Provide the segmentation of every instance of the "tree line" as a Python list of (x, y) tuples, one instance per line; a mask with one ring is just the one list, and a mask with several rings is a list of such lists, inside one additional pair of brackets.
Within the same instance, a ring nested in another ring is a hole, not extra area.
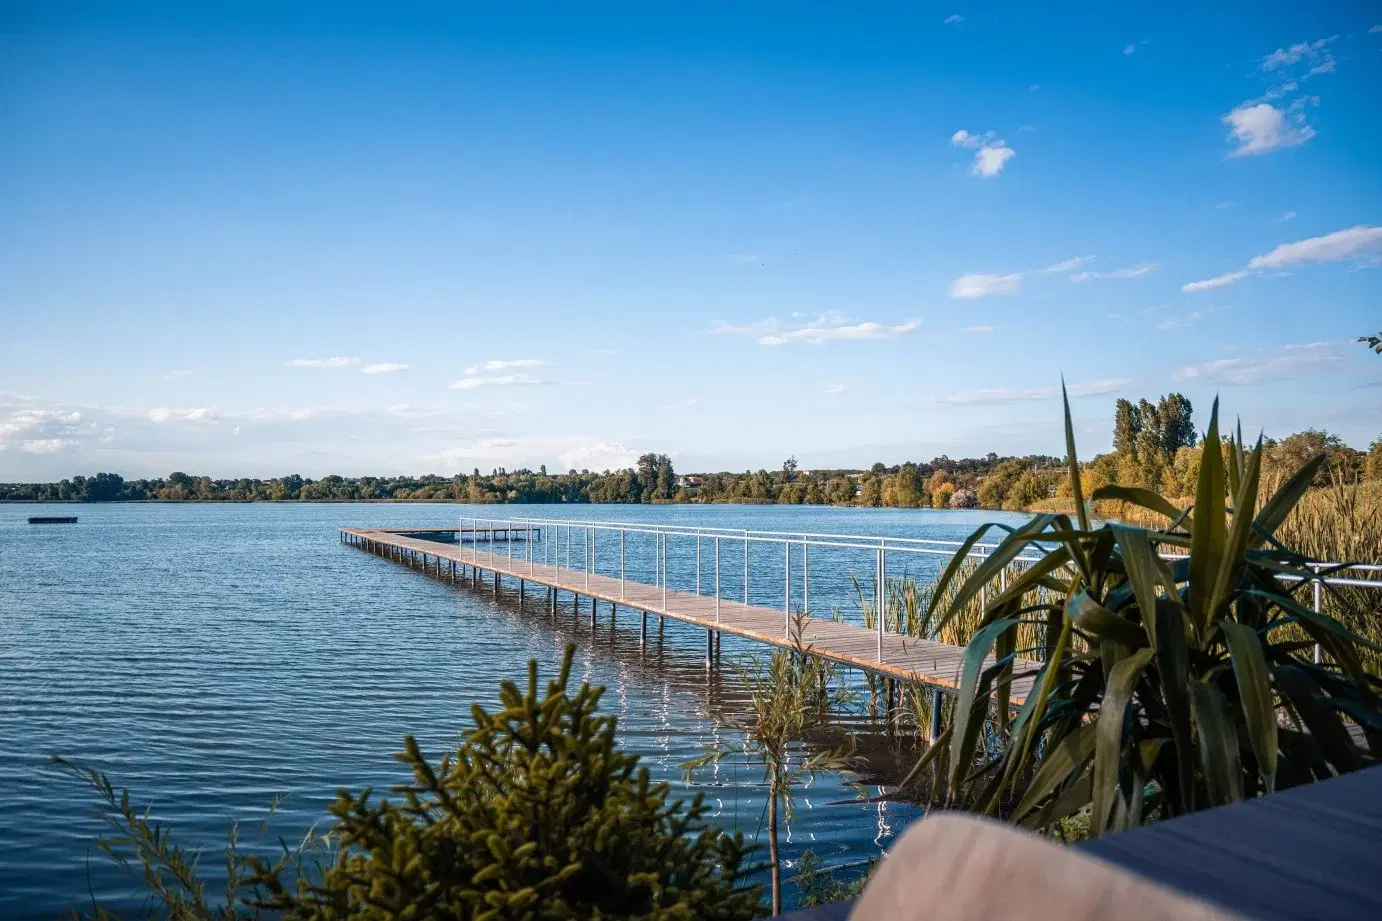
[[(843, 469), (802, 470), (793, 457), (774, 470), (678, 475), (667, 454), (643, 454), (634, 467), (620, 471), (496, 469), (485, 475), (477, 467), (470, 474), (378, 477), (326, 476), (315, 480), (295, 474), (268, 479), (221, 479), (175, 472), (163, 478), (131, 479), (105, 472), (48, 483), (0, 483), (0, 501), (414, 501), (475, 503), (759, 503), (911, 508), (978, 508), (1019, 510), (1070, 497), (1063, 458), (1048, 455), (1000, 456), (954, 459), (947, 456), (890, 466), (880, 462), (865, 470)], [(1081, 465), (1085, 494), (1106, 483), (1146, 486), (1171, 497), (1191, 496), (1203, 447), (1194, 427), (1192, 404), (1183, 394), (1171, 393), (1156, 401), (1119, 399), (1114, 406), (1114, 450)], [(1309, 429), (1278, 441), (1266, 440), (1264, 476), (1296, 467), (1318, 452), (1329, 456), (1318, 483), (1382, 480), (1382, 437), (1364, 451), (1354, 449), (1326, 430)]]

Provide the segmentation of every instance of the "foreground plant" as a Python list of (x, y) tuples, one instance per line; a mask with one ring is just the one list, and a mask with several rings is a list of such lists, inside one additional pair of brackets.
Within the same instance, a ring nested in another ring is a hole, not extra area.
[[(1092, 529), (1085, 510), (1067, 399), (1065, 411), (1066, 439), (1077, 522), (1062, 514), (1040, 515), (1010, 533), (958, 590), (949, 591), (963, 551), (943, 574), (932, 604), (947, 599), (941, 622), (954, 618), (1023, 551), (1041, 557), (993, 598), (965, 653), (953, 724), (919, 762), (912, 777), (934, 766), (932, 794), (956, 807), (991, 814), (1049, 833), (1068, 817), (1085, 813), (1093, 836), (1326, 778), (1376, 763), (1382, 740), (1381, 681), (1362, 667), (1359, 651), (1380, 648), (1302, 600), (1318, 581), (1344, 567), (1315, 572), (1309, 559), (1283, 545), (1275, 534), (1312, 481), (1323, 457), (1307, 462), (1258, 508), (1262, 447), (1245, 448), (1240, 436), (1221, 443), (1216, 400), (1207, 434), (1194, 505), (1184, 512), (1149, 489), (1103, 486), (1090, 498), (1128, 501), (1164, 517), (1166, 526), (1153, 529), (1114, 524)], [(1018, 649), (1019, 628), (1026, 623), (1044, 627), (1040, 649)], [(1015, 718), (1011, 713), (1014, 678), (1032, 680)], [(1035, 674), (1014, 676), (1018, 656), (1043, 660)], [(981, 745), (981, 731), (993, 713), (998, 738)], [(1047, 588), (1049, 601), (1028, 604), (1036, 587)], [(1349, 727), (1359, 727), (1369, 748), (1357, 745)], [(986, 534), (989, 526), (970, 536), (965, 551)], [(1314, 662), (1316, 643), (1325, 655)]]
[(332, 860), (315, 868), (288, 855), (271, 865), (254, 856), (231, 858), (231, 876), (236, 882), (225, 907), (209, 907), (195, 873), (195, 857), (172, 845), (166, 831), (133, 811), (101, 775), (92, 773), (113, 813), (116, 836), (102, 845), (116, 859), (142, 866), (161, 917), (204, 921), (257, 916), (318, 921), (418, 919), (660, 919), (748, 919), (760, 913), (761, 890), (744, 884), (746, 851), (738, 834), (730, 836), (705, 821), (706, 809), (699, 796), (689, 805), (668, 799), (668, 785), (652, 782), (637, 756), (620, 751), (615, 744), (615, 717), (596, 715), (602, 688), (582, 684), (573, 694), (568, 688), (573, 651), (569, 646), (559, 676), (540, 693), (536, 662), (530, 662), (527, 693), (504, 681), (496, 714), (474, 705), (475, 728), (454, 753), (431, 765), (410, 736), (399, 759), (411, 767), (413, 782), (393, 788), (399, 800), (377, 799), (371, 790), (341, 791), (331, 809)]

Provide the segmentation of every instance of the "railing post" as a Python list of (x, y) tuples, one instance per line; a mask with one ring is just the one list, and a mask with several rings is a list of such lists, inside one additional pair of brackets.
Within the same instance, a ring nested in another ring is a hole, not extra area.
[(784, 602), (785, 619), (784, 624), (784, 639), (790, 639), (791, 617), (790, 601), (791, 593), (791, 567), (790, 540), (784, 541), (785, 555)]
[(566, 567), (568, 571), (571, 570), (571, 553), (572, 547), (571, 526), (568, 522), (566, 529), (567, 540), (566, 541)]
[[(887, 551), (886, 538), (882, 538), (880, 549), (881, 597), (881, 613), (884, 624), (886, 624), (886, 617), (888, 606), (887, 565)], [(901, 633), (901, 626), (899, 623), (899, 633)]]
[(535, 563), (533, 549), (533, 529), (530, 522), (527, 526), (526, 548), (525, 548), (530, 566), (529, 567), (530, 575), (535, 572)]
[(720, 563), (720, 537), (717, 535), (714, 540), (715, 584), (715, 615), (717, 625), (720, 621), (721, 598)]
[(809, 542), (803, 538), (803, 610), (809, 617)]
[(665, 532), (660, 532), (661, 542), (662, 576), (662, 609), (664, 613), (668, 610), (667, 605), (667, 583), (668, 579), (667, 566), (667, 554), (666, 552), (667, 544)]
[(701, 593), (701, 569), (702, 547), (701, 531), (697, 528), (696, 539), (696, 593), (699, 597)]
[(883, 576), (883, 552), (881, 546), (876, 551), (875, 572), (875, 617), (876, 639), (876, 661), (881, 663), (883, 658), (883, 586), (882, 582)]
[(747, 607), (750, 602), (750, 591), (749, 587), (750, 583), (749, 548), (750, 545), (748, 531), (744, 530), (744, 603)]
[[(1313, 609), (1316, 614), (1320, 614), (1322, 610), (1322, 583), (1319, 579), (1319, 568), (1316, 564), (1312, 569), (1316, 577), (1313, 586)], [(1318, 665), (1322, 659), (1322, 652), (1320, 644), (1316, 643), (1314, 649), (1314, 663)]]
[[(587, 542), (589, 549), (589, 566), (586, 573), (585, 580), (587, 590), (589, 587), (589, 580), (590, 570), (595, 569), (597, 564), (596, 557), (596, 541), (597, 533), (595, 528), (592, 526), (587, 529)], [(592, 601), (592, 611), (593, 609), (593, 599)]]
[(620, 597), (622, 602), (625, 596), (626, 566), (625, 562), (626, 554), (625, 543), (626, 545), (626, 534), (625, 529), (621, 528), (619, 533), (620, 537)]

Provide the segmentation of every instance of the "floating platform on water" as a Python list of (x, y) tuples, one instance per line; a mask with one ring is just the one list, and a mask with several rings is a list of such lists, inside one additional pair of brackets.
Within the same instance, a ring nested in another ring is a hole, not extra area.
[(74, 524), (78, 522), (78, 516), (30, 516), (27, 520), (29, 524)]

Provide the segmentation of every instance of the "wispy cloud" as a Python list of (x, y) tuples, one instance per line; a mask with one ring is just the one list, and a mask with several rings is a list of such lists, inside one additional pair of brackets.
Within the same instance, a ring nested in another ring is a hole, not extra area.
[(1192, 293), (1230, 285), (1257, 272), (1282, 269), (1295, 264), (1332, 262), (1348, 260), (1382, 248), (1382, 226), (1360, 225), (1292, 243), (1279, 245), (1269, 252), (1252, 258), (1246, 268), (1205, 280), (1184, 284), (1182, 291)]
[(465, 377), (454, 382), (450, 385), (450, 389), (457, 390), (469, 390), (493, 387), (524, 386), (537, 386), (550, 384), (550, 381), (539, 379), (528, 374), (522, 373), (517, 374), (486, 376), (478, 375)]
[(1094, 256), (1080, 256), (1065, 260), (1038, 270), (1043, 273), (1061, 273), (1070, 271), (1092, 260)]
[(1072, 282), (1080, 283), (1098, 279), (1126, 279), (1142, 277), (1154, 271), (1158, 264), (1154, 262), (1145, 262), (1136, 265), (1117, 269), (1107, 272), (1095, 272), (1089, 271), (1077, 273), (1070, 276)]
[(287, 361), (285, 365), (291, 367), (336, 368), (343, 368), (352, 366), (361, 362), (358, 357), (339, 356), (319, 359), (308, 359), (300, 358)]
[(204, 424), (215, 424), (219, 423), (219, 417), (212, 409), (204, 407), (183, 409), (162, 407), (158, 407), (148, 410), (148, 416), (149, 420), (156, 423), (173, 422), (186, 422)]
[(1290, 221), (1296, 217), (1296, 212), (1290, 210), (1286, 210), (1277, 215), (1273, 220), (1273, 223), (1282, 223)]
[(994, 274), (970, 273), (959, 277), (952, 282), (949, 292), (950, 297), (958, 299), (972, 299), (1001, 294), (1010, 295), (1019, 293), (1022, 273)]
[(372, 375), (398, 373), (408, 370), (409, 365), (404, 363), (378, 363), (365, 366), (361, 368), (361, 374)]
[(173, 380), (183, 378), (191, 375), (193, 372), (189, 370), (182, 369), (178, 369), (167, 372), (163, 377), (168, 380)]
[(961, 332), (969, 334), (987, 334), (995, 331), (997, 327), (990, 325), (975, 325), (961, 329)]
[(963, 128), (953, 134), (951, 138), (951, 146), (975, 150), (971, 173), (982, 178), (993, 178), (1000, 174), (1009, 160), (1016, 156), (1016, 151), (1007, 145), (1003, 139), (996, 137), (995, 132), (989, 131), (980, 135), (972, 134)]
[(21, 445), (21, 450), (28, 453), (41, 455), (56, 453), (76, 443), (73, 439), (51, 438), (47, 439), (36, 439), (24, 441)]
[(1158, 322), (1157, 328), (1161, 330), (1174, 330), (1183, 328), (1196, 324), (1201, 318), (1201, 313), (1197, 311), (1183, 316), (1171, 316), (1165, 317)]
[(1300, 42), (1285, 48), (1279, 48), (1262, 58), (1261, 69), (1268, 72), (1279, 70), (1304, 61), (1311, 68), (1310, 72), (1327, 72), (1333, 69), (1334, 60), (1328, 46), (1340, 36), (1336, 35), (1309, 42)]
[[(1033, 388), (989, 388), (952, 393), (948, 397), (942, 398), (942, 402), (959, 405), (1005, 404), (1043, 402), (1059, 398), (1061, 391), (1058, 385)], [(1067, 391), (1071, 397), (1097, 396), (1119, 391), (1131, 383), (1131, 378), (1103, 379), (1068, 386)]]
[(797, 343), (816, 345), (835, 340), (863, 340), (896, 339), (915, 331), (922, 323), (917, 319), (909, 319), (897, 324), (885, 324), (871, 321), (855, 322), (836, 312), (829, 312), (803, 324), (785, 324), (776, 318), (770, 318), (743, 325), (734, 325), (722, 322), (715, 323), (708, 331), (713, 334), (733, 334), (751, 337), (759, 344), (767, 346), (778, 346)]
[(1205, 280), (1188, 283), (1182, 286), (1182, 291), (1188, 293), (1198, 292), (1228, 286), (1248, 276), (1249, 272), (1240, 270), (1213, 277)]
[(1275, 380), (1295, 378), (1333, 371), (1341, 364), (1343, 357), (1340, 343), (1319, 342), (1285, 347), (1257, 356), (1223, 359), (1178, 368), (1172, 375), (1176, 382), (1193, 381), (1222, 385), (1251, 385)]
[(515, 369), (521, 369), (541, 367), (549, 364), (545, 359), (528, 359), (506, 360), (491, 360), (484, 363), (466, 368), (464, 374), (469, 375), (477, 375), (483, 372), (494, 372)]
[(822, 389), (824, 393), (831, 394), (845, 393), (848, 389), (848, 384), (839, 382), (825, 384)]
[(964, 20), (964, 16), (957, 14), (952, 14), (944, 19), (944, 24), (951, 25), (960, 25)]
[[(1022, 280), (1030, 275), (1065, 273), (1093, 260), (1094, 256), (1085, 255), (1070, 258), (1045, 267), (1028, 271), (1004, 273), (967, 273), (954, 280), (949, 287), (949, 296), (956, 299), (974, 299), (998, 294), (1013, 295), (1020, 293)], [(1121, 270), (1106, 276), (1084, 273), (1071, 277), (1078, 280), (1095, 277), (1133, 277), (1122, 274), (1133, 270)]]
[(1134, 54), (1136, 50), (1136, 45), (1130, 43), (1125, 45), (1122, 53), (1126, 56), (1130, 56)]

